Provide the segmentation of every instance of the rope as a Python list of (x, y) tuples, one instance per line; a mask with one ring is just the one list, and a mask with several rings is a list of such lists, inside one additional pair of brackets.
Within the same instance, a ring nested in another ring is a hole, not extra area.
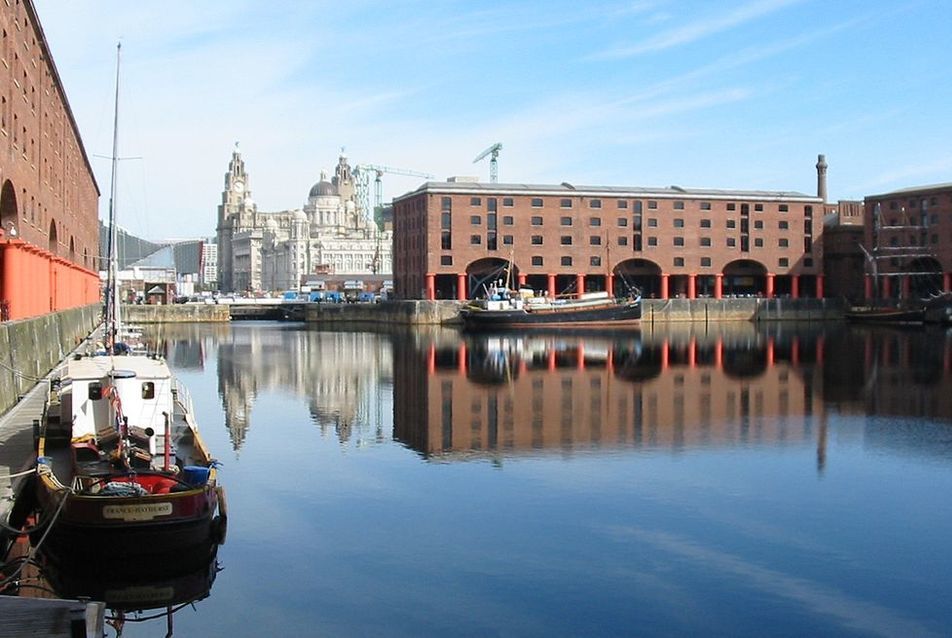
[(9, 371), (13, 374), (23, 379), (31, 381), (38, 382), (45, 380), (45, 377), (36, 377), (20, 371), (0, 361), (0, 367), (1, 367)]
[(27, 475), (35, 472), (35, 467), (30, 469), (22, 472), (6, 475), (0, 475), (0, 481), (7, 480), (12, 480), (12, 479)]
[(26, 565), (33, 562), (36, 554), (46, 539), (52, 529), (66, 502), (70, 492), (64, 489), (62, 497), (52, 517), (48, 522), (47, 528), (44, 532), (39, 541), (31, 548), (30, 552), (23, 561), (21, 565), (9, 576), (0, 581), (0, 588), (5, 588), (11, 583), (16, 581), (18, 577)]

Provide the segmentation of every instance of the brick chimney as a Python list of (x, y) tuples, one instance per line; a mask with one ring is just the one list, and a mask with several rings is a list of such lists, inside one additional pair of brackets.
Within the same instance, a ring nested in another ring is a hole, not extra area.
[(819, 153), (816, 166), (817, 172), (817, 196), (822, 199), (825, 204), (827, 201), (827, 170), (828, 166), (825, 159), (825, 155)]

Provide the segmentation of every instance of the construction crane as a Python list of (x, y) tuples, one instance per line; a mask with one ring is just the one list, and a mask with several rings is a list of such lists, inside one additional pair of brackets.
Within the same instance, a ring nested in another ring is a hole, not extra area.
[[(396, 168), (386, 166), (362, 164), (355, 167), (353, 171), (355, 178), (356, 194), (358, 201), (363, 208), (364, 212), (368, 219), (373, 220), (374, 212), (382, 206), (382, 174), (389, 174), (435, 179), (433, 175), (426, 173), (412, 170)], [(371, 209), (370, 192), (370, 185), (371, 177), (373, 177), (374, 185), (374, 197), (375, 205)]]
[(495, 184), (498, 180), (497, 165), (497, 158), (502, 147), (502, 143), (495, 143), (477, 156), (473, 161), (474, 164), (485, 158), (487, 155), (491, 155), (490, 164), (490, 182)]

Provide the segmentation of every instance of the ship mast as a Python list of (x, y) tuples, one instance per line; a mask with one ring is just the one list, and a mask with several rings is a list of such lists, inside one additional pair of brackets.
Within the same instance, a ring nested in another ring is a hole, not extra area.
[(118, 157), (118, 119), (121, 41), (117, 44), (116, 67), (116, 83), (114, 107), (114, 116), (113, 139), (111, 159), (111, 177), (109, 207), (108, 213), (109, 225), (108, 260), (108, 271), (106, 295), (105, 338), (105, 345), (108, 352), (112, 353), (118, 337), (120, 328), (120, 307), (118, 273), (118, 232), (116, 222), (116, 197), (117, 187), (116, 180)]

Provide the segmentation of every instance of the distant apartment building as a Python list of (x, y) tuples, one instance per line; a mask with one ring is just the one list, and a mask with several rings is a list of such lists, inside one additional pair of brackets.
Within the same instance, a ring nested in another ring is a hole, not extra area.
[(822, 155), (817, 165), (818, 196), (798, 192), (604, 186), (503, 184), (456, 181), (430, 182), (394, 200), (394, 278), (397, 299), (465, 299), (479, 296), (488, 282), (506, 278), (511, 286), (525, 286), (554, 295), (601, 290), (617, 295), (636, 291), (647, 297), (662, 298), (707, 296), (717, 298), (734, 295), (809, 297), (824, 297), (823, 242), (827, 166)]
[(98, 205), (99, 191), (76, 123), (32, 1), (0, 2), (0, 213), (0, 320), (19, 319), (96, 303), (100, 296), (98, 273), (100, 250), (98, 235)]

